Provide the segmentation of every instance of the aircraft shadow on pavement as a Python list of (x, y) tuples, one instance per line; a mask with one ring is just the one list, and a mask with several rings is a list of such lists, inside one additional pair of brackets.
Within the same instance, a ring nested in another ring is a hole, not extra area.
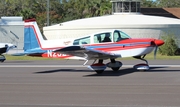
[(36, 72), (33, 73), (38, 74), (46, 74), (50, 73), (65, 72), (91, 72), (94, 74), (86, 75), (83, 77), (94, 76), (119, 76), (131, 73), (136, 72), (136, 70), (132, 68), (125, 69), (121, 69), (118, 71), (106, 70), (101, 74), (97, 74), (95, 71), (82, 69), (83, 70), (76, 68), (78, 69), (61, 69), (47, 70)]
[(120, 76), (130, 74), (136, 72), (136, 70), (132, 68), (124, 68), (126, 69), (121, 69), (118, 71), (106, 70), (101, 74), (97, 74), (95, 71), (94, 73), (89, 75), (85, 75), (84, 77), (99, 76)]
[(96, 73), (84, 76), (84, 77), (97, 76), (121, 76), (137, 72), (143, 72), (141, 73), (146, 72), (180, 72), (180, 70), (174, 69), (166, 69), (169, 67), (150, 67), (150, 69), (146, 71), (139, 71), (133, 68), (122, 68), (118, 71), (107, 70), (105, 71), (101, 74), (96, 74)]
[[(150, 67), (150, 70), (144, 72), (180, 72), (180, 69), (174, 69), (174, 67)], [(165, 68), (165, 69), (164, 70), (164, 68)], [(169, 68), (171, 69), (168, 69)]]
[(88, 70), (82, 69), (77, 69), (79, 68), (75, 69), (61, 69), (47, 70), (36, 72), (34, 73), (37, 74), (43, 74), (62, 72), (91, 72), (94, 74), (85, 75), (84, 77), (99, 76), (120, 76), (130, 74), (136, 72), (180, 72), (180, 70), (174, 69), (167, 69), (167, 67), (150, 67), (150, 70), (146, 71), (138, 71), (133, 68), (122, 68), (118, 71), (113, 71), (110, 69), (105, 70), (102, 74), (98, 74), (94, 71), (90, 70), (86, 69)]
[[(95, 73), (90, 75), (86, 75), (85, 77), (94, 76), (121, 76), (129, 74), (136, 72), (156, 72), (160, 71), (161, 73), (161, 70), (155, 70), (153, 69), (164, 68), (166, 67), (151, 67), (150, 70), (146, 71), (137, 71), (136, 69), (132, 68), (122, 68), (118, 71), (107, 70), (105, 71), (101, 74), (97, 74)], [(163, 73), (163, 70), (162, 71)]]
[(37, 74), (50, 73), (63, 72), (91, 72), (91, 70), (85, 70), (71, 69), (56, 69), (54, 70), (48, 70), (36, 72), (34, 73)]

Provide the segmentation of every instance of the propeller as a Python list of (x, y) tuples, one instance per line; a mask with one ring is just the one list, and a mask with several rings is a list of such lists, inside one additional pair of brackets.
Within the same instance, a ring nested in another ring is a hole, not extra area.
[(156, 59), (157, 52), (158, 48), (158, 46), (156, 44), (154, 51), (154, 59)]
[(158, 39), (154, 41), (155, 48), (154, 51), (154, 59), (156, 59), (156, 58), (158, 47), (159, 46), (165, 43), (163, 42), (165, 41), (160, 40), (160, 34), (158, 38)]
[(158, 47), (164, 44), (164, 41), (162, 40), (158, 40), (158, 39), (154, 41), (155, 48), (154, 51), (154, 57), (156, 60), (156, 56), (158, 48)]

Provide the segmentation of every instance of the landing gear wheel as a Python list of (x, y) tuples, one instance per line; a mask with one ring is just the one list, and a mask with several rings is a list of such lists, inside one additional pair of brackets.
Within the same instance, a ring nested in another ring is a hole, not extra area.
[(102, 74), (104, 71), (105, 70), (95, 70), (97, 74)]
[(106, 64), (107, 66), (108, 67), (112, 69), (114, 71), (118, 71), (122, 65), (122, 62), (118, 61), (115, 61), (115, 59), (109, 59), (112, 61)]
[(4, 62), (6, 60), (1, 60), (1, 62)]
[(3, 57), (0, 57), (0, 62), (4, 62), (6, 59), (4, 55), (0, 55), (1, 56)]
[(139, 64), (134, 65), (134, 67), (133, 68), (139, 71), (144, 71), (149, 70), (149, 65), (145, 63), (143, 63)]
[(132, 67), (139, 71), (144, 71), (149, 70), (149, 68), (148, 61), (145, 59), (143, 58), (147, 55), (146, 54), (141, 57), (142, 56), (136, 56), (133, 58), (139, 59), (146, 62), (147, 63), (142, 63), (134, 65), (134, 67)]
[(112, 67), (111, 69), (114, 71), (118, 71), (120, 67)]

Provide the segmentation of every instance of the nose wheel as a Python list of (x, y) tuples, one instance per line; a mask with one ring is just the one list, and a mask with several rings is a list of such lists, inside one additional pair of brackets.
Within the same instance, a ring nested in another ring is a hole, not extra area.
[(137, 71), (138, 70), (142, 71), (149, 70), (149, 68), (148, 61), (145, 59), (144, 58), (146, 55), (141, 56), (143, 57), (139, 56), (134, 56), (134, 58), (139, 59), (143, 61), (145, 61), (145, 63), (142, 63), (134, 65), (134, 67)]

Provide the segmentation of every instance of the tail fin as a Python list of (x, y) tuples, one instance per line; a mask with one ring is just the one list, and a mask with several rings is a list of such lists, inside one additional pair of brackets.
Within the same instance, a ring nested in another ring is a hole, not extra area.
[[(48, 57), (52, 57), (52, 53), (54, 56), (56, 53), (54, 55), (52, 52), (53, 49), (57, 49), (62, 48), (63, 44), (62, 40), (44, 40), (39, 28), (37, 24), (35, 19), (28, 19), (30, 20), (25, 20), (24, 37), (24, 52), (22, 53), (17, 53), (12, 55), (16, 56), (20, 56), (24, 55), (35, 56)], [(62, 57), (62, 55), (58, 54), (58, 56)]]
[(25, 20), (25, 23), (24, 36), (25, 34), (24, 39), (24, 51), (32, 50), (37, 49), (42, 49), (42, 44), (44, 40), (39, 28), (37, 24), (35, 19), (28, 19), (30, 20)]

